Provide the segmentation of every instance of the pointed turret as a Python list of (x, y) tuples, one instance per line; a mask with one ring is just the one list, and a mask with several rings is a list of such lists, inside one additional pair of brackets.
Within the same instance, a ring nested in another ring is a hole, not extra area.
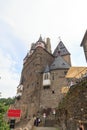
[(41, 42), (43, 41), (42, 38), (41, 34), (38, 41)]
[(41, 34), (37, 42), (36, 43), (36, 47), (41, 46), (39, 47), (45, 48), (45, 43), (41, 36)]
[(63, 57), (65, 61), (70, 65), (71, 65), (71, 60), (69, 51), (67, 49), (61, 40), (60, 41), (59, 43), (54, 51), (53, 55), (56, 57), (60, 55), (61, 57), (62, 55), (62, 59)]
[(61, 56), (66, 55), (70, 55), (69, 51), (67, 49), (63, 43), (61, 40), (54, 51), (53, 55), (56, 56), (60, 55), (59, 54), (59, 52)]

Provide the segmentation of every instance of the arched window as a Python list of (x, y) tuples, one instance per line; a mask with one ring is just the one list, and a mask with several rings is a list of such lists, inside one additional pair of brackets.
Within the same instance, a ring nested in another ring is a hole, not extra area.
[(46, 79), (48, 79), (48, 72), (46, 75)]
[(46, 74), (44, 74), (44, 80), (46, 80)]
[(43, 81), (44, 80), (50, 79), (50, 73), (44, 73), (43, 77)]
[(48, 73), (48, 79), (50, 79), (50, 73)]

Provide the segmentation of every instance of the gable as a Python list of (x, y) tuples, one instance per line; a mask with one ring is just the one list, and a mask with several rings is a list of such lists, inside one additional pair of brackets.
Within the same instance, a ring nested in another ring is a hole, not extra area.
[(53, 55), (56, 56), (60, 55), (61, 56), (66, 55), (70, 55), (69, 51), (67, 49), (63, 43), (61, 40), (54, 51)]

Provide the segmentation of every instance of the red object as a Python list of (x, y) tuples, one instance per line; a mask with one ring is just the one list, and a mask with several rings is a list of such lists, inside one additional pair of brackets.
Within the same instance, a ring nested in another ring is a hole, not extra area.
[(21, 115), (21, 110), (15, 109), (9, 109), (7, 114), (9, 118), (10, 117), (20, 117)]

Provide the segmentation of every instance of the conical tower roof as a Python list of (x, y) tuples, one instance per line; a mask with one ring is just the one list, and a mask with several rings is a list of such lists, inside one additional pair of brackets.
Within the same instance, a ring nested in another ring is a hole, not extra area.
[(45, 42), (43, 40), (41, 34), (37, 42), (36, 43), (40, 42), (45, 44)]

